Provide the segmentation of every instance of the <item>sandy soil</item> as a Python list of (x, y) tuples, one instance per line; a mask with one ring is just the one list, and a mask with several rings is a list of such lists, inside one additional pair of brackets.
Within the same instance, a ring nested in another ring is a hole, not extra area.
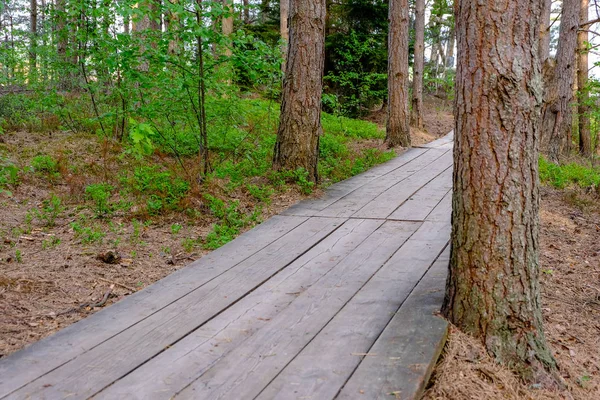
[(441, 360), (436, 368), (431, 385), (424, 398), (428, 400), (439, 399), (483, 399), (487, 400), (514, 399), (567, 399), (590, 400), (600, 399), (600, 209), (597, 198), (573, 191), (564, 192), (543, 187), (542, 193), (541, 224), (541, 265), (542, 303), (546, 336), (552, 348), (565, 384), (565, 389), (555, 392), (544, 390), (533, 385), (527, 386), (507, 369), (499, 366), (488, 356), (480, 342), (453, 328)]

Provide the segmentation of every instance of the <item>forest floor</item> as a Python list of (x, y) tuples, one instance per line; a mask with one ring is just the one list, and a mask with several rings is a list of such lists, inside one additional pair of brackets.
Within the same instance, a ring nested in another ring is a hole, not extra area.
[[(19, 169), (19, 184), (9, 188), (12, 193), (0, 192), (0, 358), (43, 338), (151, 284), (195, 260), (261, 221), (310, 196), (318, 196), (327, 182), (306, 194), (306, 182), (300, 181), (273, 187), (267, 176), (253, 176), (234, 186), (227, 178), (214, 177), (197, 189), (192, 187), (179, 202), (185, 207), (156, 215), (147, 212), (157, 197), (135, 191), (159, 190), (157, 196), (174, 196), (178, 189), (177, 179), (160, 167), (177, 162), (165, 154), (155, 154), (150, 166), (136, 163), (122, 147), (95, 135), (69, 132), (36, 132), (18, 131), (0, 135), (0, 156), (13, 161)], [(379, 126), (378, 138), (355, 137), (329, 139), (329, 147), (336, 149), (342, 144), (348, 148), (340, 164), (356, 156), (356, 162), (344, 170), (343, 174), (354, 174), (388, 158), (382, 142), (381, 130), (384, 126), (380, 112), (368, 117)], [(430, 141), (449, 133), (453, 125), (450, 103), (435, 98), (425, 101), (426, 132), (414, 131), (414, 145)], [(346, 129), (358, 130), (362, 127), (348, 119)], [(157, 189), (151, 185), (158, 180), (163, 186)]]
[(509, 399), (553, 400), (564, 399), (591, 400), (600, 399), (600, 240), (600, 212), (598, 196), (584, 193), (579, 189), (559, 190), (543, 186), (541, 204), (540, 257), (542, 302), (545, 333), (553, 351), (567, 388), (559, 392), (552, 392), (538, 388), (534, 385), (527, 386), (509, 370), (500, 366), (487, 354), (479, 341), (459, 331), (453, 327), (441, 358), (435, 370), (424, 400), (443, 399), (461, 400), (466, 399), (504, 400)]

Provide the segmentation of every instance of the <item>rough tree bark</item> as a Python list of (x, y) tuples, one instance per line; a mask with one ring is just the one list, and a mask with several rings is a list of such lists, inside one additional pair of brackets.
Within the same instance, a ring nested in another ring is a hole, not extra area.
[(274, 153), (274, 169), (296, 170), (303, 167), (308, 173), (308, 179), (318, 181), (317, 167), (319, 139), (322, 132), (321, 119), (321, 102), (324, 61), (324, 39), (326, 8), (325, 0), (291, 0), (290, 7), (289, 44), (286, 70), (283, 85), (280, 121)]
[(476, 0), (458, 0), (456, 19), (458, 46), (458, 64), (456, 76), (454, 174), (454, 184), (450, 267), (443, 309), (444, 315), (462, 330), (482, 339), (488, 351), (500, 362), (522, 372), (526, 378), (539, 381), (550, 376), (546, 371), (554, 371), (556, 366), (543, 332), (538, 275), (538, 211), (539, 205), (538, 182), (538, 156), (539, 114), (542, 97), (542, 83), (536, 49), (541, 2), (528, 0), (498, 0), (494, 2), (480, 2)]
[(423, 129), (423, 81), (424, 59), (424, 54), (425, 8), (425, 0), (416, 0), (415, 5), (415, 32), (414, 55), (413, 72), (412, 93), (411, 124), (419, 129)]
[(280, 0), (280, 33), (283, 44), (282, 45), (282, 55), (283, 53), (282, 69), (285, 73), (286, 65), (287, 50), (287, 46), (289, 39), (289, 35), (288, 20), (289, 12), (290, 0)]
[(389, 148), (399, 146), (410, 147), (411, 143), (409, 128), (409, 115), (408, 104), (409, 100), (408, 69), (409, 20), (408, 11), (408, 0), (389, 0), (388, 63), (388, 116), (385, 141)]
[[(589, 157), (592, 155), (592, 148), (590, 126), (589, 108), (586, 104), (589, 98), (589, 94), (587, 89), (588, 77), (588, 50), (587, 46), (588, 38), (588, 32), (584, 29), (580, 29), (578, 34), (577, 81), (577, 85), (579, 94), (578, 115), (579, 145), (579, 151), (582, 156)], [(589, 0), (581, 0), (581, 4), (580, 21), (582, 24), (588, 22), (588, 16)]]
[(37, 0), (30, 0), (30, 38), (29, 61), (29, 71), (28, 78), (30, 82), (37, 80), (37, 31), (38, 26), (37, 21), (38, 16), (37, 5)]
[(539, 53), (540, 63), (543, 64), (548, 58), (550, 54), (550, 33), (549, 29), (551, 21), (551, 12), (552, 0), (542, 0), (542, 7), (541, 18), (539, 28)]
[(552, 162), (558, 163), (561, 155), (570, 151), (572, 120), (572, 111), (571, 102), (573, 98), (573, 88), (576, 64), (577, 35), (579, 24), (581, 0), (564, 0), (563, 2), (555, 69), (552, 74), (552, 79), (546, 83), (548, 98), (544, 99), (542, 134), (542, 150)]

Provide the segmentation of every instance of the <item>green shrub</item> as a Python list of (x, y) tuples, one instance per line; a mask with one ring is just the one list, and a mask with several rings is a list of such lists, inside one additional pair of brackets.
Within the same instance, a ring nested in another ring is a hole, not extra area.
[(33, 170), (37, 173), (44, 174), (52, 176), (58, 174), (58, 162), (52, 157), (48, 155), (38, 155), (32, 159), (31, 164)]
[(584, 188), (592, 188), (597, 189), (600, 185), (600, 171), (596, 168), (584, 166), (576, 163), (572, 163), (563, 165), (558, 165), (547, 161), (544, 157), (540, 157), (539, 164), (540, 181), (545, 184), (549, 184), (557, 188), (561, 189), (572, 185)]
[(8, 189), (9, 186), (14, 186), (18, 184), (18, 177), (19, 169), (13, 164), (7, 160), (0, 157), (0, 194), (4, 192), (10, 195), (13, 195)]
[(83, 244), (89, 244), (97, 242), (101, 243), (106, 234), (97, 228), (87, 226), (83, 226), (77, 222), (72, 222), (71, 226), (75, 234), (75, 237), (80, 238)]
[(110, 184), (101, 183), (97, 184), (88, 185), (85, 189), (86, 197), (94, 202), (94, 210), (95, 214), (99, 217), (104, 216), (110, 214), (113, 210), (113, 208), (109, 202), (112, 192), (114, 188)]
[(183, 179), (173, 176), (170, 172), (161, 170), (156, 166), (143, 166), (135, 169), (132, 180), (129, 182), (135, 191), (139, 194), (148, 196), (146, 203), (149, 214), (158, 214), (166, 210), (178, 210), (180, 202), (189, 190), (190, 184)]
[(39, 220), (46, 226), (51, 227), (55, 225), (55, 221), (63, 210), (62, 203), (61, 199), (55, 195), (51, 194), (50, 198), (42, 201), (42, 206), (40, 210), (36, 210), (36, 215)]

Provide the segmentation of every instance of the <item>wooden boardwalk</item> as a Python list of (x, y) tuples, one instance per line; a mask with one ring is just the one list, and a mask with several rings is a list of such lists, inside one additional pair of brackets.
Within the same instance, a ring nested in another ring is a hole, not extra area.
[(322, 198), (299, 203), (226, 245), (142, 291), (0, 361), (0, 398), (12, 399), (300, 399), (368, 399), (411, 398), (420, 390), (439, 351), (447, 330), (447, 322), (433, 315), (442, 302), (448, 258), (448, 244), (450, 234), (452, 139), (450, 135), (426, 146), (409, 150), (393, 160), (331, 187)]

